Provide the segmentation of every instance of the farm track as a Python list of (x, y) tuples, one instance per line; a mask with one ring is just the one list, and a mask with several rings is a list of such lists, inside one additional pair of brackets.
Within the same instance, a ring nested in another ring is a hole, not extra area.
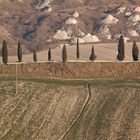
[(91, 95), (91, 92), (90, 85), (88, 82), (87, 87), (87, 93), (88, 95), (86, 101), (85, 99), (85, 103), (81, 111), (75, 120), (70, 127), (66, 132), (65, 134), (61, 136), (58, 140), (63, 140), (74, 126), (80, 117), (81, 117), (82, 113), (84, 113), (84, 109), (85, 109), (90, 99)]
[[(84, 139), (90, 140), (97, 139), (116, 140), (120, 139), (121, 140), (129, 140), (127, 139), (139, 140), (140, 134), (140, 126), (138, 125), (140, 121), (140, 90), (138, 89), (131, 89), (127, 88), (123, 89), (122, 88), (114, 89), (107, 90), (103, 88), (98, 89), (94, 88), (94, 90), (92, 87), (91, 92), (91, 99), (84, 112), (84, 113), (79, 119), (76, 124), (71, 130), (69, 134), (65, 137), (65, 140), (69, 140), (73, 139), (78, 140), (86, 140)], [(96, 98), (95, 96), (96, 93)]]
[(114, 83), (112, 86), (102, 85), (103, 83), (98, 85), (94, 83), (90, 83), (79, 85), (67, 85), (47, 84), (27, 82), (25, 80), (18, 82), (18, 92), (16, 95), (15, 88), (15, 82), (11, 81), (0, 81), (0, 124), (0, 140), (65, 140), (86, 140), (100, 139), (113, 140), (126, 140), (130, 139), (135, 140), (139, 140), (140, 134), (140, 88), (133, 83), (129, 82), (128, 86), (119, 86), (117, 81), (116, 83), (117, 87), (114, 86)]

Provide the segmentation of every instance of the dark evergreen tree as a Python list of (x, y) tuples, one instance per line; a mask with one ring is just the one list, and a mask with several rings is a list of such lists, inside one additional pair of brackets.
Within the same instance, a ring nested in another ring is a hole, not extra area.
[(76, 54), (78, 60), (80, 58), (80, 54), (79, 43), (79, 39), (77, 39), (77, 49)]
[(48, 54), (48, 61), (51, 61), (51, 49), (49, 47)]
[(93, 61), (97, 58), (96, 57), (94, 49), (94, 46), (92, 46), (91, 53), (89, 60)]
[(118, 47), (118, 53), (117, 58), (119, 61), (123, 61), (125, 57), (125, 48), (124, 39), (122, 35), (121, 35), (119, 40)]
[(36, 62), (37, 62), (37, 54), (35, 50), (34, 49), (33, 56), (33, 61)]
[(22, 50), (21, 45), (19, 40), (18, 44), (18, 48), (17, 53), (19, 54), (17, 54), (19, 62), (22, 62)]
[(67, 60), (67, 52), (65, 44), (64, 44), (62, 52), (62, 60), (64, 64)]
[(8, 62), (8, 53), (7, 44), (5, 40), (4, 39), (2, 46), (2, 59), (4, 64), (7, 64)]
[(132, 51), (133, 60), (136, 61), (140, 60), (139, 59), (139, 51), (138, 47), (136, 43), (136, 41), (134, 41)]

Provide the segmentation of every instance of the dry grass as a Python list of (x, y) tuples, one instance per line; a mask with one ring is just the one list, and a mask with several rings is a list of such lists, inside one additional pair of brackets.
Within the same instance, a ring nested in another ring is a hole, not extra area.
[[(118, 140), (116, 139), (124, 140), (131, 139), (135, 140), (139, 140), (140, 134), (140, 95), (140, 91), (139, 80), (113, 80), (108, 81), (104, 80), (84, 81), (83, 84), (80, 83), (76, 85), (70, 84), (69, 81), (66, 81), (67, 84), (63, 85), (63, 81), (58, 81), (54, 84), (50, 81), (43, 82), (38, 80), (32, 79), (35, 83), (27, 82), (23, 80), (18, 83), (18, 93), (15, 92), (15, 82), (7, 79), (6, 82), (4, 79), (0, 81), (0, 137), (1, 140), (60, 140), (82, 140), (89, 139), (87, 140), (99, 139)], [(86, 84), (87, 82), (92, 82), (88, 87)], [(60, 83), (62, 82), (62, 84), (57, 84), (57, 82)]]
[(1, 110), (0, 111), (0, 139), (3, 140), (24, 140), (31, 139), (29, 140), (42, 139), (46, 139), (50, 140), (52, 139), (56, 140), (64, 134), (71, 125), (77, 117), (80, 112), (85, 105), (87, 96), (85, 87), (78, 86), (74, 88), (71, 86), (67, 86), (67, 88), (64, 86), (50, 85), (32, 84), (23, 82), (19, 84), (18, 93), (15, 93), (15, 87), (13, 82), (1, 82), (1, 87), (3, 87), (7, 84), (7, 88), (1, 88), (0, 91)]
[(127, 139), (139, 140), (140, 134), (140, 130), (139, 132), (140, 127), (139, 122), (140, 124), (140, 114), (139, 116), (140, 110), (140, 91), (139, 89), (127, 88), (109, 88), (111, 89), (103, 88), (96, 88), (92, 87), (91, 92), (91, 97), (89, 102), (84, 112), (80, 118), (77, 122), (75, 126), (71, 129), (70, 133), (66, 136), (65, 140), (86, 140), (84, 139), (92, 140), (96, 139), (117, 140), (129, 140)]

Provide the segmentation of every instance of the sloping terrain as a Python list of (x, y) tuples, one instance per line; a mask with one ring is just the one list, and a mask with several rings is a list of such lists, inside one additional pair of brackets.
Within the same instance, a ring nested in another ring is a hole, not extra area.
[(140, 130), (139, 132), (140, 124), (139, 126), (140, 120), (140, 89), (124, 88), (108, 88), (110, 89), (104, 88), (96, 88), (92, 87), (91, 90), (91, 95), (90, 102), (88, 103), (86, 108), (74, 127), (73, 127), (69, 133), (65, 138), (65, 140), (86, 140), (84, 139), (90, 140), (97, 139), (116, 140), (120, 139), (125, 140), (131, 139), (138, 140), (140, 136)]
[[(88, 98), (88, 94), (85, 87), (76, 87), (68, 86), (66, 89), (63, 85), (62, 87), (56, 85), (50, 86), (44, 85), (20, 83), (18, 89), (18, 93), (15, 93), (15, 88), (14, 83), (8, 82), (2, 82), (1, 87), (1, 92), (0, 96), (1, 101), (0, 130), (0, 140), (10, 140), (15, 139), (13, 140), (31, 139), (35, 140), (36, 139), (46, 139), (50, 140), (53, 139), (55, 140), (60, 138), (69, 128), (77, 118), (80, 113), (83, 109), (86, 103)], [(7, 86), (5, 89), (5, 85)]]
[(0, 44), (4, 39), (8, 42), (10, 50), (9, 54), (16, 54), (14, 49), (17, 45), (17, 41), (20, 40), (23, 45), (23, 50), (26, 54), (34, 49), (40, 50), (45, 49), (49, 47), (56, 47), (56, 45), (66, 42), (71, 43), (75, 42), (75, 38), (79, 37), (82, 43), (95, 42), (113, 42), (117, 40), (121, 33), (126, 37), (126, 40), (134, 40), (140, 41), (139, 37), (140, 33), (140, 8), (139, 6), (140, 2), (137, 0), (99, 0), (62, 0), (8, 0), (0, 0)]
[[(139, 80), (110, 81), (102, 80), (103, 81), (96, 80), (88, 84), (89, 81), (85, 81), (82, 83), (66, 81), (67, 82), (57, 81), (53, 83), (49, 81), (45, 84), (46, 83), (35, 83), (28, 82), (24, 80), (18, 83), (17, 94), (15, 91), (15, 82), (9, 81), (3, 79), (0, 83), (0, 127), (0, 140), (28, 140), (26, 139), (34, 140), (81, 140), (106, 139), (111, 140), (124, 139), (128, 140), (129, 139), (139, 140), (140, 134), (140, 93), (140, 85)], [(75, 86), (74, 83), (78, 83)]]

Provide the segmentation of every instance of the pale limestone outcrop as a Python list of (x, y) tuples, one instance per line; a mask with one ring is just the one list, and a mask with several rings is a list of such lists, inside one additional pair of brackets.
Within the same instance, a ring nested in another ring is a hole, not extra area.
[(77, 21), (74, 17), (70, 17), (66, 20), (66, 24), (72, 24), (76, 25), (78, 22)]
[(79, 16), (79, 14), (76, 10), (73, 14), (74, 19), (75, 18), (78, 18)]
[(128, 32), (130, 35), (131, 36), (136, 37), (140, 35), (135, 31), (136, 30), (131, 29), (129, 29)]
[(46, 7), (48, 7), (51, 2), (51, 0), (46, 0), (43, 2), (38, 2), (37, 0), (36, 4), (37, 2), (36, 8), (38, 9), (42, 9)]
[(124, 37), (124, 41), (125, 43), (129, 41), (131, 39), (127, 37)]
[(54, 34), (53, 38), (60, 40), (70, 39), (70, 37), (69, 37), (67, 32), (63, 30), (59, 30)]
[(118, 20), (120, 19), (116, 18), (110, 14), (108, 15), (107, 16), (107, 17), (102, 20), (101, 23), (104, 24), (108, 24), (106, 25), (111, 24), (116, 24), (120, 21)]
[(111, 39), (111, 33), (109, 27), (106, 25), (102, 25), (104, 26), (101, 26), (97, 33), (101, 36), (107, 38), (107, 39)]
[(91, 35), (89, 32), (88, 34), (82, 37), (82, 39), (86, 42), (99, 42), (100, 41), (98, 37), (94, 35)]
[[(84, 36), (80, 38), (79, 39), (79, 43), (90, 43), (99, 42), (100, 41), (98, 37), (94, 35), (92, 35), (89, 33)], [(71, 42), (74, 43), (78, 42), (77, 41), (77, 38), (73, 38)]]
[(84, 36), (86, 34), (79, 29), (79, 34), (80, 36)]
[(134, 12), (139, 12), (140, 14), (140, 7), (136, 7), (133, 11)]
[(128, 21), (133, 22), (139, 22), (140, 20), (140, 15), (136, 13), (132, 14), (129, 18), (128, 16)]
[(133, 14), (130, 12), (126, 12), (125, 15), (127, 17), (131, 16)]
[(123, 6), (121, 7), (119, 7), (117, 13), (118, 14), (120, 14), (126, 11), (127, 8)]

